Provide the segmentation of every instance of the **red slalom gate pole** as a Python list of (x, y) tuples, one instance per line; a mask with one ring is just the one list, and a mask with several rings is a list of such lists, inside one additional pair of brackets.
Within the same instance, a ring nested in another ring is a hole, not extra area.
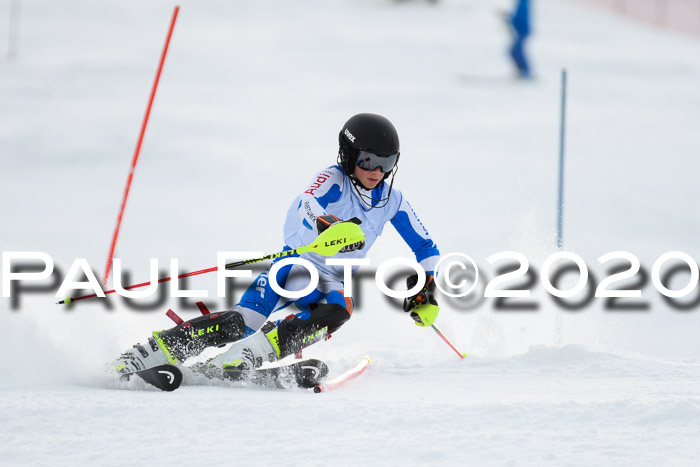
[(136, 148), (132, 160), (120, 209), (117, 220), (117, 224), (113, 234), (111, 245), (103, 278), (103, 285), (106, 285), (112, 268), (112, 260), (114, 253), (126, 204), (132, 181), (150, 114), (159, 81), (169, 46), (170, 41), (179, 11), (179, 6), (175, 6), (171, 21), (155, 78), (144, 118), (142, 124)]

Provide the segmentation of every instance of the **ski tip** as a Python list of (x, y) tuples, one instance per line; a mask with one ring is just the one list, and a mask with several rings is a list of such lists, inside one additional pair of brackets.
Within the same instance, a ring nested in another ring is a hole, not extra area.
[(461, 356), (463, 358), (467, 357), (469, 355), (466, 353), (462, 353)]
[(163, 391), (171, 392), (179, 388), (183, 380), (183, 375), (179, 368), (173, 365), (167, 364), (163, 364), (152, 368), (135, 372), (135, 374), (148, 383)]

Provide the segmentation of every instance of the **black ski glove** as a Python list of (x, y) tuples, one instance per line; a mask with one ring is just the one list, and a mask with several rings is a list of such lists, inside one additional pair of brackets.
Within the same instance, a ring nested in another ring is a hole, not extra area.
[(326, 230), (332, 225), (333, 225), (338, 223), (342, 221), (334, 215), (329, 214), (319, 216), (316, 220), (317, 228), (318, 233), (320, 234)]
[[(330, 214), (326, 214), (318, 217), (316, 222), (317, 224), (317, 230), (320, 235), (323, 232), (331, 226), (338, 223), (344, 222), (334, 215)], [(345, 246), (338, 252), (343, 253), (363, 249), (365, 245), (364, 241), (362, 241)], [(358, 218), (354, 217), (348, 221), (359, 225), (361, 222)]]

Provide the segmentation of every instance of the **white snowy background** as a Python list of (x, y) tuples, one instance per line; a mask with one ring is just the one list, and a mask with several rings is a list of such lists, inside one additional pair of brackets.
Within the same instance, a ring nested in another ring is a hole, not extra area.
[[(305, 352), (328, 362), (333, 377), (356, 364), (365, 353), (373, 360), (367, 372), (338, 391), (320, 394), (218, 385), (188, 385), (166, 394), (137, 381), (122, 383), (104, 373), (104, 364), (154, 330), (171, 326), (164, 313), (170, 306), (186, 319), (199, 315), (192, 301), (168, 300), (140, 311), (117, 298), (58, 307), (53, 296), (74, 258), (85, 258), (101, 278), (130, 163), (174, 4), (151, 1), (23, 0), (13, 60), (0, 58), (0, 243), (3, 251), (44, 251), (54, 257), (58, 273), (38, 291), (24, 291), (0, 302), (0, 465), (323, 465), (419, 465), (688, 465), (697, 461), (700, 426), (700, 304), (684, 312), (670, 307), (648, 281), (642, 288), (646, 311), (608, 311), (600, 298), (575, 312), (560, 308), (536, 281), (530, 302), (540, 305), (536, 311), (498, 311), (492, 298), (469, 303), (442, 298), (438, 325), (469, 357), (461, 361), (432, 331), (419, 328), (375, 289), (371, 271), (359, 278), (356, 314), (332, 339)], [(373, 0), (240, 1), (183, 1), (134, 179), (117, 250), (134, 281), (148, 278), (148, 258), (158, 258), (164, 270), (173, 256), (185, 271), (215, 266), (217, 251), (241, 250), (276, 251), (282, 247), (281, 227), (288, 205), (316, 170), (334, 163), (340, 126), (354, 113), (373, 112), (388, 116), (400, 131), (402, 156), (397, 182), (443, 251), (473, 256), (486, 280), (495, 277), (486, 257), (506, 249), (522, 252), (536, 270), (555, 249), (555, 229), (561, 68), (569, 72), (564, 249), (580, 254), (599, 281), (610, 272), (595, 260), (604, 253), (623, 249), (638, 256), (647, 272), (662, 253), (676, 250), (699, 259), (700, 38), (662, 30), (572, 1), (535, 0), (533, 11), (534, 36), (528, 45), (536, 80), (516, 82), (506, 53), (509, 37), (497, 11), (511, 7), (510, 1), (442, 0), (438, 3)], [(369, 255), (374, 266), (392, 257), (412, 255), (390, 226)], [(215, 276), (191, 278), (188, 288), (209, 290), (209, 307), (223, 309), (226, 300), (216, 298)], [(7, 49), (10, 1), (0, 3), (0, 53)], [(671, 285), (679, 290), (689, 279), (679, 273)], [(698, 300), (699, 287), (680, 303)]]

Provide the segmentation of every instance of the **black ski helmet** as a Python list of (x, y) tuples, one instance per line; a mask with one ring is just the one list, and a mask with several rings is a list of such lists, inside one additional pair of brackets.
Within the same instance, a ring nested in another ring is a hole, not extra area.
[(339, 146), (338, 163), (346, 174), (351, 176), (354, 172), (360, 152), (365, 151), (381, 157), (393, 158), (395, 155), (396, 160), (392, 168), (385, 173), (384, 179), (388, 178), (398, 163), (400, 145), (398, 134), (393, 124), (386, 118), (377, 114), (361, 113), (350, 118), (344, 125), (339, 134)]

